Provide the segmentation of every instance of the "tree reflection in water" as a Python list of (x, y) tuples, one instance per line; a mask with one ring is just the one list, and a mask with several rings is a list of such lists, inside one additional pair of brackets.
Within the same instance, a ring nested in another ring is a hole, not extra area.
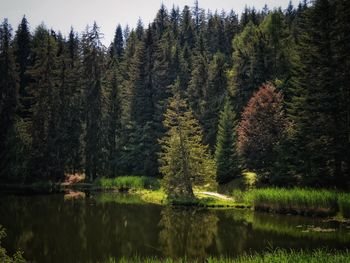
[(203, 259), (208, 256), (207, 249), (214, 243), (217, 230), (218, 219), (215, 213), (202, 209), (188, 209), (172, 207), (165, 207), (161, 213), (161, 218), (160, 222), (161, 230), (159, 234), (160, 244), (161, 245), (164, 257), (176, 258), (180, 256), (190, 258)]

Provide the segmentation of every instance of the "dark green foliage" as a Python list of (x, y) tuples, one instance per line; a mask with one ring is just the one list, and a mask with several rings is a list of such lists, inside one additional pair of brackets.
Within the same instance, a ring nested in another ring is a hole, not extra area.
[(28, 118), (30, 114), (30, 100), (28, 100), (28, 90), (26, 90), (30, 80), (28, 75), (26, 72), (31, 63), (30, 59), (31, 49), (31, 35), (29, 31), (29, 27), (28, 22), (25, 16), (24, 16), (16, 32), (16, 35), (14, 41), (15, 57), (18, 69), (19, 81), (19, 90), (18, 94), (19, 100), (20, 114), (22, 118)]
[[(297, 70), (296, 83), (293, 92), (292, 102), (289, 106), (290, 118), (295, 122), (293, 138), (295, 150), (295, 173), (301, 175), (305, 184), (335, 184), (341, 187), (345, 187), (344, 183), (348, 180), (349, 158), (349, 138), (348, 134), (349, 120), (349, 110), (348, 103), (349, 99), (347, 74), (345, 70), (348, 64), (345, 59), (348, 48), (344, 44), (346, 31), (348, 23), (342, 20), (349, 8), (344, 5), (341, 10), (336, 11), (342, 4), (325, 0), (315, 1), (313, 6), (304, 12), (303, 19), (299, 30), (302, 34), (299, 40), (300, 44), (298, 51), (300, 58)], [(342, 28), (340, 33), (338, 28)]]
[(102, 83), (103, 61), (104, 61), (102, 45), (100, 41), (100, 34), (99, 29), (96, 23), (94, 23), (93, 27), (87, 30), (83, 36), (82, 44), (83, 46), (83, 76), (84, 80), (83, 84), (85, 96), (85, 120), (86, 124), (85, 145), (85, 172), (87, 177), (90, 181), (94, 180), (97, 176), (101, 176), (103, 167), (102, 158), (103, 137), (102, 122), (102, 101), (103, 97), (102, 90)]
[(217, 131), (219, 114), (222, 105), (224, 101), (224, 98), (227, 92), (227, 83), (226, 72), (227, 66), (225, 62), (225, 56), (221, 53), (216, 53), (213, 58), (209, 65), (208, 72), (208, 80), (207, 85), (204, 89), (204, 110), (203, 114), (199, 119), (202, 124), (204, 132), (204, 143), (209, 144), (212, 149), (213, 149), (215, 143)]
[(21, 148), (23, 146), (17, 128), (19, 120), (16, 114), (18, 103), (18, 75), (16, 71), (15, 62), (13, 52), (11, 45), (12, 35), (12, 29), (5, 18), (0, 27), (0, 179), (11, 181), (22, 180), (26, 173), (20, 174), (23, 172), (21, 163), (23, 155)]
[[(186, 100), (203, 131), (203, 141), (213, 153), (216, 147), (218, 167), (218, 182), (224, 182), (229, 176), (240, 173), (235, 155), (233, 119), (237, 116), (237, 121), (242, 121), (247, 103), (263, 83), (272, 83), (285, 100), (279, 105), (280, 112), (287, 111), (287, 121), (281, 130), (269, 132), (277, 123), (275, 111), (266, 110), (256, 127), (262, 128), (252, 141), (242, 161), (250, 168), (267, 175), (270, 184), (289, 185), (297, 184), (349, 187), (350, 112), (349, 107), (350, 8), (348, 0), (317, 0), (307, 4), (305, 0), (296, 9), (290, 4), (284, 12), (279, 8), (271, 10), (266, 6), (261, 10), (246, 7), (243, 14), (205, 11), (195, 2), (194, 7), (185, 6), (181, 12), (175, 5), (170, 11), (162, 4), (153, 21), (145, 27), (140, 18), (135, 29), (117, 27), (113, 41), (107, 50), (100, 42), (101, 35), (96, 24), (79, 37), (72, 29), (68, 38), (41, 25), (32, 34), (24, 16), (13, 38), (6, 19), (1, 26), (0, 67), (0, 125), (1, 181), (24, 182), (40, 180), (62, 181), (65, 174), (85, 173), (90, 180), (103, 176), (133, 174), (153, 176), (160, 175), (157, 159), (161, 149), (158, 139), (163, 137), (166, 131), (163, 120), (172, 87), (177, 79), (180, 96)], [(225, 97), (229, 98), (234, 112), (220, 114)]]
[(30, 168), (32, 175), (39, 177), (43, 180), (60, 180), (63, 176), (64, 170), (60, 148), (63, 146), (59, 144), (60, 136), (58, 124), (59, 120), (59, 102), (59, 68), (57, 56), (58, 47), (54, 37), (50, 35), (47, 29), (42, 25), (36, 29), (33, 39), (33, 44), (34, 62), (33, 66), (28, 69), (28, 73), (33, 81), (30, 84), (30, 89), (33, 100), (31, 124), (32, 142), (31, 148), (32, 156)]
[(119, 60), (121, 59), (124, 52), (124, 43), (122, 29), (120, 24), (118, 24), (115, 34), (113, 44), (114, 55), (118, 61)]
[(231, 105), (230, 101), (227, 99), (221, 112), (219, 121), (217, 138), (216, 143), (215, 156), (217, 169), (216, 172), (216, 181), (220, 184), (226, 183), (237, 177), (241, 176), (242, 171), (240, 161), (237, 150), (237, 134), (236, 130), (237, 122), (235, 114)]

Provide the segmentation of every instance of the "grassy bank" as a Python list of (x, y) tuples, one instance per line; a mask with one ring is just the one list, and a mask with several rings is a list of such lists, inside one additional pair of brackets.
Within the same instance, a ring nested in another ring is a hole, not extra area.
[(340, 215), (348, 219), (350, 212), (350, 194), (340, 193), (333, 191), (317, 189), (304, 189), (296, 188), (292, 189), (276, 188), (265, 188), (263, 189), (255, 189), (245, 192), (237, 190), (233, 191), (233, 196), (235, 200), (253, 205), (255, 210), (282, 213), (287, 213), (303, 215), (322, 216), (335, 216), (340, 210)]
[(114, 190), (112, 189), (123, 191), (123, 190), (136, 189), (159, 189), (160, 187), (160, 180), (152, 177), (138, 176), (119, 176), (121, 177), (111, 178), (101, 178), (95, 181), (94, 184), (95, 186), (99, 187), (104, 190)]
[(150, 177), (136, 176), (120, 176), (122, 177), (110, 178), (101, 178), (95, 181), (94, 184), (95, 188), (102, 190), (109, 190), (126, 191), (133, 195), (139, 196), (141, 201), (158, 204), (175, 205), (191, 206), (210, 207), (231, 207), (235, 206), (240, 205), (232, 200), (224, 200), (222, 199), (204, 195), (198, 192), (195, 192), (195, 198), (181, 198), (169, 200), (160, 185), (160, 180), (155, 178)]
[(169, 259), (151, 258), (147, 258), (135, 257), (130, 259), (126, 258), (123, 258), (119, 260), (110, 259), (105, 263), (116, 263), (118, 262), (123, 263), (132, 262), (139, 263), (143, 262), (148, 263), (158, 263), (162, 262), (171, 263), (199, 262), (218, 263), (216, 262), (225, 263), (280, 263), (284, 262), (303, 263), (339, 263), (350, 262), (350, 251), (342, 251), (333, 252), (321, 249), (313, 251), (292, 251), (277, 249), (277, 250), (265, 253), (255, 254), (248, 254), (240, 256), (235, 258), (223, 257), (212, 257), (205, 259), (196, 260), (192, 259), (191, 260), (183, 259)]

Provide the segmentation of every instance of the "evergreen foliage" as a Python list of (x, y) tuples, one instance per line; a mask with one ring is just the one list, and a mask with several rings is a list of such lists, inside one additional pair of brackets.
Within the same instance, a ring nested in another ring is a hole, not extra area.
[[(205, 11), (195, 2), (194, 7), (185, 6), (182, 11), (175, 5), (169, 10), (162, 4), (153, 21), (144, 26), (140, 18), (135, 29), (123, 28), (118, 24), (111, 45), (107, 48), (100, 43), (102, 35), (96, 23), (79, 36), (72, 28), (67, 37), (40, 24), (32, 33), (26, 17), (22, 18), (14, 35), (8, 22), (4, 19), (0, 29), (0, 181), (22, 183), (46, 180), (61, 181), (67, 173), (85, 173), (88, 179), (126, 174), (161, 176), (158, 154), (163, 151), (158, 139), (166, 138), (169, 131), (165, 124), (166, 110), (175, 83), (179, 94), (170, 99), (185, 100), (197, 131), (201, 130), (198, 142), (208, 146), (211, 153), (216, 153), (218, 183), (222, 183), (240, 173), (239, 161), (235, 153), (235, 118), (240, 124), (238, 145), (247, 168), (268, 176), (269, 183), (287, 186), (294, 184), (349, 188), (350, 147), (349, 70), (350, 2), (345, 0), (316, 0), (308, 4), (306, 0), (295, 8), (290, 4), (284, 12), (279, 8), (270, 10), (265, 6), (261, 11), (247, 6), (240, 16), (230, 9), (228, 13)], [(278, 93), (265, 87), (265, 92), (255, 94), (264, 83), (273, 83)], [(267, 103), (261, 103), (256, 94), (264, 95)], [(179, 138), (175, 136), (171, 141), (178, 148)], [(220, 115), (226, 97), (229, 101)], [(242, 138), (250, 138), (249, 144), (244, 144)], [(253, 114), (252, 120), (247, 118), (248, 113)]]
[(241, 176), (242, 171), (240, 161), (237, 150), (237, 134), (236, 130), (237, 126), (237, 122), (235, 114), (231, 105), (230, 101), (227, 99), (221, 112), (219, 121), (217, 138), (216, 141), (216, 145), (215, 156), (217, 169), (216, 172), (216, 181), (221, 184), (226, 183), (237, 177)]
[(198, 122), (194, 117), (185, 100), (180, 97), (179, 88), (179, 81), (177, 80), (174, 87), (174, 96), (169, 100), (169, 105), (165, 114), (164, 125), (167, 129), (165, 136), (159, 141), (162, 146), (162, 152), (159, 159), (160, 163), (160, 172), (164, 175), (163, 182), (165, 190), (170, 198), (185, 197), (194, 197), (192, 187), (195, 185), (199, 185), (213, 184), (215, 175), (215, 163), (208, 151), (208, 147), (202, 144), (202, 132)]

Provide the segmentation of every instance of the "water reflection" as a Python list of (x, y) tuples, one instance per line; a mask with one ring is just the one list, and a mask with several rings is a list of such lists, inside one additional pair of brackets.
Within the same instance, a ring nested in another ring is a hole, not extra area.
[(215, 242), (215, 238), (218, 229), (217, 225), (218, 221), (218, 217), (213, 213), (211, 211), (199, 209), (192, 209), (169, 207), (165, 207), (162, 211), (160, 225), (162, 228), (159, 235), (160, 242), (162, 247), (163, 255), (167, 257), (175, 258), (180, 256), (184, 256), (188, 258), (196, 258), (201, 259), (205, 258), (208, 254), (206, 250)]
[[(24, 257), (30, 261), (41, 262), (103, 262), (109, 258), (132, 257), (136, 255), (143, 257), (170, 257), (175, 258), (182, 257), (202, 259), (208, 256), (215, 256), (224, 255), (233, 256), (252, 251), (260, 251), (272, 246), (286, 248), (305, 249), (323, 247), (342, 249), (350, 247), (350, 229), (346, 226), (333, 222), (324, 222), (318, 219), (292, 216), (291, 217), (257, 213), (247, 210), (213, 210), (167, 207), (139, 203), (137, 197), (128, 195), (108, 194), (91, 194), (84, 197), (68, 197), (61, 195), (37, 196), (6, 196), (0, 198), (0, 222), (7, 230), (7, 237), (3, 241), (2, 245), (11, 253), (19, 249), (24, 250)], [(321, 231), (325, 229), (334, 229), (334, 231)]]

